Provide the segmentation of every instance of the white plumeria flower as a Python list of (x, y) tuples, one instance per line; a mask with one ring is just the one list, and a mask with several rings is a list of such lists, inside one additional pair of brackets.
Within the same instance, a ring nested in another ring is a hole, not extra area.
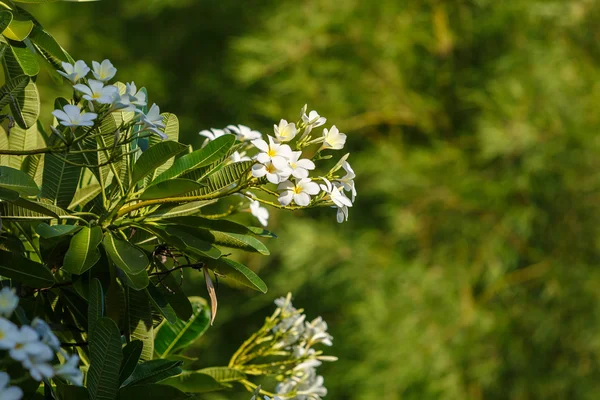
[(308, 114), (308, 115), (304, 113), (302, 117), (303, 122), (307, 125), (309, 125), (313, 128), (315, 128), (323, 125), (327, 122), (326, 118), (320, 116), (317, 111), (313, 110)]
[(104, 83), (101, 81), (89, 79), (87, 85), (80, 84), (74, 85), (74, 89), (84, 93), (83, 98), (89, 101), (94, 101), (100, 104), (112, 104), (116, 95), (118, 95), (118, 88), (112, 85), (104, 86)]
[(37, 356), (50, 360), (54, 354), (48, 345), (45, 344), (40, 341), (38, 333), (32, 328), (30, 326), (24, 325), (19, 330), (19, 331), (15, 346), (10, 351), (10, 356), (15, 360), (24, 362), (26, 360), (30, 357)]
[(239, 141), (250, 141), (262, 138), (262, 134), (259, 132), (248, 127), (244, 125), (240, 125), (234, 126), (235, 125), (230, 125), (225, 128), (225, 130), (236, 135)]
[(210, 130), (203, 130), (199, 132), (199, 135), (206, 137), (208, 141), (210, 141), (229, 133), (224, 130), (211, 128)]
[(262, 152), (256, 155), (256, 160), (261, 163), (264, 164), (271, 162), (277, 170), (284, 170), (288, 169), (288, 160), (291, 155), (292, 151), (288, 145), (276, 143), (271, 136), (268, 136), (269, 144), (261, 139), (254, 140), (250, 142)]
[(288, 162), (291, 169), (291, 175), (299, 179), (306, 178), (309, 176), (309, 170), (315, 170), (315, 164), (311, 160), (307, 159), (300, 159), (302, 152), (300, 151), (292, 152), (288, 159)]
[(278, 125), (274, 125), (274, 130), (275, 136), (278, 142), (282, 143), (291, 141), (295, 137), (297, 133), (297, 129), (295, 123), (288, 123), (285, 119), (281, 119)]
[(356, 176), (353, 170), (348, 162), (344, 161), (342, 166), (346, 172), (345, 176), (337, 180), (344, 190), (348, 191), (352, 193), (352, 201), (353, 203), (357, 194), (354, 179)]
[(146, 114), (141, 111), (136, 109), (135, 111), (139, 114), (141, 118), (141, 122), (147, 130), (149, 130), (155, 133), (165, 140), (169, 137), (161, 130), (164, 130), (165, 126), (162, 115), (160, 115), (160, 111), (159, 107), (154, 103)]
[(334, 124), (329, 131), (327, 128), (324, 129), (323, 134), (324, 141), (322, 145), (321, 149), (328, 149), (339, 150), (343, 148), (345, 144), (346, 140), (346, 135), (339, 132), (338, 128)]
[(5, 286), (0, 292), (0, 315), (5, 315), (3, 316), (9, 317), (14, 311), (18, 305), (19, 299), (14, 290)]
[(0, 372), (0, 399), (5, 400), (18, 400), (22, 399), (23, 395), (23, 391), (19, 387), (13, 386), (8, 386), (10, 381), (10, 376), (5, 372)]
[(230, 156), (231, 163), (232, 162), (234, 162), (251, 161), (251, 158), (247, 156), (245, 152), (240, 153), (236, 151)]
[(96, 79), (104, 82), (108, 81), (114, 77), (117, 71), (117, 70), (109, 60), (107, 58), (100, 63), (94, 61), (92, 62), (93, 66), (93, 74)]
[(325, 192), (330, 195), (330, 197), (333, 202), (338, 208), (347, 207), (352, 207), (352, 201), (348, 198), (334, 185), (330, 181), (325, 178), (322, 178), (325, 183), (320, 185), (320, 188)]
[(60, 341), (54, 334), (47, 323), (43, 320), (36, 317), (31, 323), (31, 327), (36, 331), (42, 342), (46, 344), (55, 351), (60, 351)]
[(336, 215), (338, 224), (339, 223), (343, 223), (343, 222), (348, 220), (349, 215), (349, 211), (347, 206), (342, 206), (344, 207), (338, 207), (337, 210), (337, 215)]
[(46, 348), (51, 352), (40, 352), (33, 355), (28, 355), (28, 357), (22, 361), (23, 367), (29, 370), (31, 377), (37, 381), (41, 381), (46, 378), (52, 378), (55, 372), (52, 366), (49, 362), (54, 356), (51, 350), (46, 346)]
[(9, 350), (15, 347), (19, 333), (18, 327), (10, 321), (4, 318), (0, 317), (0, 350)]
[(57, 70), (58, 73), (63, 76), (69, 80), (74, 84), (81, 79), (86, 77), (90, 70), (90, 69), (83, 60), (79, 60), (73, 65), (69, 63), (62, 62), (62, 66), (65, 72)]
[(292, 171), (286, 166), (282, 169), (278, 169), (273, 162), (269, 161), (263, 164), (257, 164), (253, 165), (252, 170), (252, 176), (259, 178), (265, 176), (269, 182), (274, 184), (278, 184), (288, 179)]
[(316, 317), (313, 321), (305, 323), (305, 328), (304, 335), (307, 340), (313, 345), (319, 343), (321, 343), (328, 346), (332, 346), (333, 337), (329, 334), (327, 332), (328, 327), (326, 322), (320, 317)]
[(69, 356), (66, 362), (54, 370), (56, 376), (61, 377), (70, 381), (74, 384), (78, 386), (83, 386), (83, 375), (79, 367), (79, 357), (74, 354)]
[(266, 227), (268, 223), (269, 216), (269, 212), (266, 208), (261, 206), (259, 201), (255, 200), (253, 200), (250, 204), (250, 211), (252, 215), (258, 219), (261, 224), (262, 225)]
[(129, 95), (130, 103), (138, 106), (144, 106), (147, 104), (146, 93), (142, 91), (137, 89), (137, 87), (133, 81), (126, 84), (126, 90), (125, 95)]
[(297, 206), (305, 206), (309, 205), (311, 199), (311, 195), (319, 194), (320, 190), (318, 183), (312, 182), (310, 178), (305, 178), (297, 181), (295, 184), (289, 180), (279, 183), (278, 190), (282, 192), (279, 197), (280, 203), (285, 206), (289, 205), (293, 200)]
[(52, 113), (59, 121), (60, 124), (67, 127), (90, 126), (94, 125), (93, 121), (97, 118), (97, 114), (89, 112), (83, 114), (82, 111), (78, 106), (72, 105), (65, 105), (62, 110), (54, 110)]

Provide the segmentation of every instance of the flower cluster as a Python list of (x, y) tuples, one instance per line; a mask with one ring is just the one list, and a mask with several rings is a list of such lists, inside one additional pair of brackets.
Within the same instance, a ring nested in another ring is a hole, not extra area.
[[(60, 125), (70, 127), (73, 131), (78, 127), (91, 127), (104, 116), (114, 112), (133, 112), (133, 124), (140, 127), (139, 134), (145, 131), (155, 133), (164, 139), (168, 138), (164, 132), (165, 125), (158, 106), (154, 104), (145, 112), (147, 104), (146, 91), (138, 90), (134, 82), (123, 84), (119, 83), (113, 84), (107, 83), (115, 77), (117, 70), (108, 59), (100, 63), (92, 61), (92, 71), (84, 61), (80, 60), (72, 64), (62, 62), (63, 70), (58, 72), (72, 83), (73, 87), (81, 101), (65, 105), (60, 109), (54, 110), (52, 114), (56, 117)], [(91, 71), (94, 78), (86, 78)]]
[[(268, 211), (257, 203), (271, 204), (282, 208), (295, 207), (311, 207), (321, 205), (330, 205), (337, 209), (337, 219), (340, 223), (348, 219), (348, 210), (352, 206), (357, 194), (354, 182), (355, 174), (347, 160), (348, 154), (342, 157), (336, 165), (324, 176), (309, 177), (317, 168), (315, 161), (329, 159), (332, 155), (323, 155), (324, 150), (342, 150), (347, 138), (334, 124), (330, 129), (324, 128), (321, 134), (313, 137), (316, 128), (323, 126), (328, 121), (313, 110), (307, 114), (305, 105), (297, 122), (289, 122), (284, 119), (274, 126), (273, 134), (264, 138), (261, 133), (243, 125), (231, 125), (223, 129), (204, 130), (199, 133), (206, 138), (205, 143), (227, 134), (234, 134), (241, 144), (231, 156), (231, 162), (249, 161), (253, 159), (252, 174), (254, 178), (277, 185), (277, 199), (279, 204), (272, 204), (249, 193), (248, 197), (252, 200), (249, 210), (265, 227), (268, 219)], [(335, 174), (343, 168), (345, 172), (344, 176)], [(257, 153), (251, 157), (246, 154), (252, 152)]]
[[(47, 323), (37, 317), (28, 325), (23, 325), (19, 327), (8, 319), (18, 306), (19, 299), (13, 290), (5, 287), (0, 292), (0, 360), (3, 353), (8, 362), (18, 362), (27, 370), (32, 378), (39, 381), (57, 376), (68, 380), (74, 384), (81, 386), (83, 382), (83, 375), (78, 366), (80, 358), (76, 355), (68, 355), (60, 346), (60, 342), (51, 330)], [(0, 375), (0, 399), (20, 399), (23, 395), (21, 389), (15, 386), (9, 386), (11, 377), (3, 371)], [(64, 360), (62, 364), (54, 362), (60, 358)]]
[[(284, 297), (280, 298), (275, 301), (277, 308), (271, 317), (267, 318), (264, 326), (246, 343), (238, 350), (230, 362), (230, 366), (253, 375), (273, 375), (278, 382), (274, 394), (262, 390), (262, 393), (282, 399), (311, 400), (319, 400), (327, 394), (327, 390), (324, 386), (323, 377), (317, 374), (317, 368), (325, 361), (337, 361), (336, 357), (322, 355), (322, 351), (314, 348), (319, 344), (331, 346), (333, 338), (327, 331), (327, 323), (320, 317), (308, 322), (302, 309), (296, 309), (291, 302), (291, 293)], [(255, 398), (258, 399), (259, 390), (255, 390)], [(249, 365), (245, 364), (250, 360), (255, 360)], [(264, 361), (255, 361), (264, 357)]]

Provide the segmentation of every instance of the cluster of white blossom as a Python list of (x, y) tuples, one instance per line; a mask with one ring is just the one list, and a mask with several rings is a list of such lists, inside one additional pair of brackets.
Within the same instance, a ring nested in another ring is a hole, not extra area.
[[(167, 137), (164, 132), (165, 125), (158, 106), (154, 103), (146, 113), (141, 110), (147, 105), (146, 92), (138, 90), (134, 82), (125, 84), (123, 93), (116, 84), (107, 83), (115, 77), (117, 70), (108, 59), (101, 62), (92, 61), (93, 71), (88, 67), (84, 61), (80, 60), (72, 64), (62, 62), (63, 70), (58, 72), (72, 83), (74, 88), (85, 102), (81, 105), (66, 104), (62, 109), (54, 110), (52, 114), (56, 117), (60, 125), (74, 129), (81, 126), (92, 127), (97, 119), (100, 111), (107, 114), (115, 111), (124, 112), (134, 112), (134, 123), (142, 127), (139, 133), (146, 131), (155, 133), (165, 140)], [(95, 79), (86, 78), (91, 70)]]
[[(337, 210), (337, 219), (340, 223), (348, 219), (348, 209), (352, 206), (356, 196), (355, 177), (354, 171), (346, 160), (348, 155), (343, 156), (327, 176), (309, 177), (316, 168), (315, 161), (330, 158), (330, 156), (322, 156), (322, 150), (342, 150), (346, 141), (346, 135), (340, 132), (334, 124), (330, 129), (324, 128), (321, 135), (312, 138), (313, 129), (324, 126), (326, 119), (313, 110), (308, 113), (306, 104), (301, 112), (301, 118), (295, 123), (283, 119), (275, 125), (273, 135), (267, 135), (266, 141), (260, 132), (243, 125), (231, 125), (223, 129), (202, 130), (199, 134), (206, 138), (205, 143), (227, 134), (234, 134), (239, 141), (246, 144), (242, 151), (233, 152), (231, 162), (255, 160), (251, 174), (256, 178), (264, 178), (269, 182), (277, 185), (278, 199), (280, 205), (286, 207), (292, 205), (303, 207), (329, 200)], [(252, 201), (249, 211), (266, 227), (269, 212), (260, 205), (261, 199), (249, 195)], [(342, 167), (346, 173), (343, 177), (334, 175)], [(254, 150), (259, 152), (252, 157), (246, 154)], [(291, 144), (295, 147), (296, 151), (292, 150)], [(346, 193), (352, 194), (350, 199)]]
[[(292, 398), (298, 400), (319, 400), (327, 394), (327, 389), (323, 386), (324, 382), (323, 377), (318, 375), (316, 368), (321, 365), (323, 361), (336, 361), (336, 357), (321, 355), (321, 351), (316, 351), (313, 347), (319, 343), (331, 347), (333, 338), (327, 331), (327, 323), (320, 317), (308, 322), (305, 314), (293, 307), (290, 293), (288, 296), (277, 299), (275, 303), (278, 307), (280, 321), (272, 330), (278, 340), (272, 348), (290, 351), (292, 358), (298, 360), (298, 364), (288, 371), (276, 388), (276, 393), (286, 398)], [(291, 393), (295, 397), (288, 397)]]
[[(33, 379), (40, 381), (57, 376), (68, 380), (74, 384), (81, 386), (83, 382), (83, 375), (78, 366), (80, 358), (76, 355), (68, 355), (60, 346), (60, 342), (45, 321), (35, 318), (30, 325), (23, 325), (19, 327), (8, 319), (18, 306), (19, 299), (13, 290), (6, 287), (0, 290), (0, 352), (5, 353), (4, 357), (8, 356), (12, 361), (20, 363), (29, 373)], [(6, 372), (0, 372), (0, 399), (13, 400), (21, 399), (24, 394), (18, 386), (9, 386), (11, 378)], [(57, 353), (65, 360), (62, 364), (56, 364)]]

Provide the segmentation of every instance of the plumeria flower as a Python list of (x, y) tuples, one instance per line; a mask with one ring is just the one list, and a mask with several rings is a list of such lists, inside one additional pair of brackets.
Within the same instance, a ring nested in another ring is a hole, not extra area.
[(83, 375), (79, 367), (79, 357), (74, 354), (69, 356), (66, 362), (54, 370), (56, 376), (61, 377), (70, 381), (74, 384), (78, 386), (83, 386)]
[(82, 110), (78, 106), (72, 105), (65, 105), (62, 110), (54, 110), (52, 113), (59, 121), (60, 124), (67, 127), (90, 126), (94, 125), (93, 121), (97, 118), (97, 114), (92, 112), (82, 113)]
[(162, 116), (160, 115), (160, 111), (159, 107), (154, 103), (146, 114), (141, 111), (136, 109), (136, 111), (141, 117), (141, 121), (145, 128), (157, 134), (163, 139), (167, 139), (169, 137), (162, 131), (165, 127)]
[(292, 152), (291, 148), (287, 145), (276, 143), (271, 136), (268, 135), (269, 143), (268, 145), (263, 139), (252, 140), (252, 144), (262, 152), (256, 155), (256, 160), (261, 163), (264, 164), (271, 162), (277, 170), (286, 170), (288, 167), (288, 160)]
[(38, 356), (45, 359), (51, 360), (54, 354), (48, 345), (42, 343), (39, 339), (38, 333), (32, 328), (30, 326), (24, 325), (19, 330), (19, 331), (15, 346), (10, 351), (10, 356), (15, 360), (25, 362), (29, 357)]
[(262, 225), (266, 227), (268, 223), (269, 216), (269, 212), (266, 208), (261, 206), (259, 201), (255, 200), (253, 200), (250, 204), (250, 211), (252, 215), (258, 219), (261, 224)]
[(239, 125), (235, 126), (234, 125), (230, 125), (225, 128), (226, 132), (232, 133), (236, 135), (238, 140), (243, 141), (250, 141), (262, 138), (262, 134), (259, 132), (248, 127), (243, 125)]
[(0, 372), (0, 399), (5, 400), (18, 400), (22, 399), (23, 395), (23, 391), (19, 387), (13, 386), (8, 386), (11, 378), (6, 372)]
[(328, 346), (332, 346), (332, 341), (333, 337), (329, 334), (327, 332), (328, 327), (326, 322), (320, 317), (316, 317), (313, 321), (305, 323), (305, 329), (304, 334), (307, 341), (313, 345), (317, 343), (321, 343)]
[(199, 132), (199, 135), (206, 137), (208, 141), (210, 141), (229, 133), (224, 130), (211, 128), (209, 132), (209, 130), (203, 130)]
[(345, 207), (352, 207), (352, 201), (348, 198), (333, 184), (328, 180), (326, 178), (322, 178), (325, 183), (320, 185), (320, 188), (325, 192), (330, 195), (330, 197), (333, 202), (338, 208)]
[(104, 82), (108, 81), (114, 77), (117, 71), (117, 70), (109, 60), (107, 58), (100, 63), (94, 61), (92, 62), (93, 66), (93, 74), (96, 79)]
[(126, 89), (125, 94), (129, 96), (130, 103), (141, 107), (147, 104), (146, 94), (143, 90), (139, 90), (133, 81), (126, 84)]
[(22, 364), (24, 368), (28, 369), (31, 377), (37, 381), (41, 381), (45, 378), (52, 378), (55, 374), (53, 367), (48, 363), (53, 359), (54, 355), (50, 349), (46, 346), (49, 352), (40, 352), (32, 355), (28, 355), (26, 359), (22, 360)]
[(291, 141), (295, 137), (297, 133), (297, 129), (295, 123), (288, 123), (285, 119), (281, 119), (278, 125), (274, 125), (274, 130), (275, 136), (278, 142), (282, 143)]
[(315, 170), (315, 164), (311, 160), (307, 159), (299, 159), (303, 153), (300, 151), (296, 151), (292, 152), (288, 159), (288, 162), (291, 169), (291, 175), (299, 179), (306, 178), (309, 176), (309, 170)]
[(282, 169), (278, 169), (272, 161), (268, 161), (263, 164), (257, 164), (253, 165), (252, 170), (252, 175), (258, 178), (266, 176), (268, 181), (272, 183), (277, 184), (282, 182), (288, 179), (292, 171), (286, 166)]
[(312, 128), (320, 127), (326, 123), (326, 118), (320, 116), (317, 111), (313, 110), (308, 114), (304, 113), (303, 112), (302, 119), (304, 123)]
[(112, 85), (104, 86), (104, 83), (101, 81), (89, 79), (87, 85), (80, 84), (74, 85), (74, 89), (84, 93), (83, 98), (89, 101), (94, 101), (100, 104), (112, 104), (116, 95), (118, 95), (118, 88)]
[(15, 324), (8, 320), (0, 317), (0, 350), (8, 350), (14, 348), (16, 344), (19, 333), (18, 327)]
[(60, 341), (54, 334), (47, 323), (43, 320), (37, 317), (32, 320), (31, 327), (36, 331), (42, 342), (46, 344), (55, 351), (60, 351)]
[(343, 148), (345, 144), (346, 140), (346, 135), (339, 132), (338, 128), (334, 124), (329, 131), (327, 128), (324, 129), (323, 134), (324, 141), (322, 145), (321, 149), (329, 149), (338, 150)]
[(245, 152), (240, 153), (236, 151), (230, 156), (231, 163), (232, 162), (234, 162), (251, 161), (251, 158), (247, 156)]
[(81, 79), (86, 77), (90, 70), (90, 69), (83, 60), (79, 60), (73, 65), (69, 63), (62, 62), (62, 66), (65, 72), (57, 70), (58, 73), (63, 76), (69, 80), (74, 84)]
[(288, 180), (279, 184), (278, 191), (282, 192), (279, 197), (280, 203), (285, 206), (289, 205), (293, 201), (299, 206), (305, 206), (309, 205), (311, 199), (311, 195), (319, 194), (320, 190), (318, 183), (312, 182), (310, 178), (305, 178), (297, 181), (295, 184)]
[(0, 315), (5, 315), (3, 316), (9, 317), (14, 311), (18, 305), (19, 299), (14, 290), (5, 286), (0, 292)]
[(352, 201), (353, 203), (357, 194), (355, 186), (354, 179), (356, 176), (353, 170), (348, 162), (344, 161), (342, 166), (346, 172), (346, 175), (338, 180), (337, 181), (344, 189), (344, 190), (348, 191), (352, 193)]

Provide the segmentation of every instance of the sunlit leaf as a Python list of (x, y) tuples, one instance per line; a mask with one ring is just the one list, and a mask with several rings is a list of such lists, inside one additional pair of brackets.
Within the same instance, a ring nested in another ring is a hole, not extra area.
[(104, 317), (96, 322), (93, 333), (92, 331), (93, 340), (90, 345), (90, 353), (91, 363), (88, 374), (87, 383), (91, 400), (114, 400), (117, 396), (119, 385), (119, 372), (122, 358), (121, 345), (121, 335), (117, 326), (110, 318)]
[(188, 149), (186, 146), (174, 141), (164, 141), (155, 144), (143, 152), (133, 167), (132, 180), (132, 184), (134, 184), (153, 172), (154, 170), (163, 165), (173, 157)]
[(29, 175), (19, 170), (4, 166), (0, 166), (0, 188), (3, 188), (15, 191), (25, 196), (34, 196), (38, 195), (40, 191), (35, 182)]
[(123, 382), (122, 386), (156, 383), (178, 374), (181, 373), (181, 361), (176, 361), (160, 359), (140, 363), (136, 367), (130, 377)]
[(98, 247), (102, 240), (103, 235), (102, 230), (98, 225), (91, 228), (84, 226), (72, 239), (68, 250), (65, 256), (63, 268), (68, 272), (75, 274), (80, 275), (89, 269), (99, 261), (100, 257), (100, 253)]
[(144, 252), (127, 241), (113, 237), (111, 233), (107, 232), (104, 236), (103, 245), (110, 259), (122, 270), (130, 274), (138, 274), (146, 269), (149, 265), (148, 258)]

